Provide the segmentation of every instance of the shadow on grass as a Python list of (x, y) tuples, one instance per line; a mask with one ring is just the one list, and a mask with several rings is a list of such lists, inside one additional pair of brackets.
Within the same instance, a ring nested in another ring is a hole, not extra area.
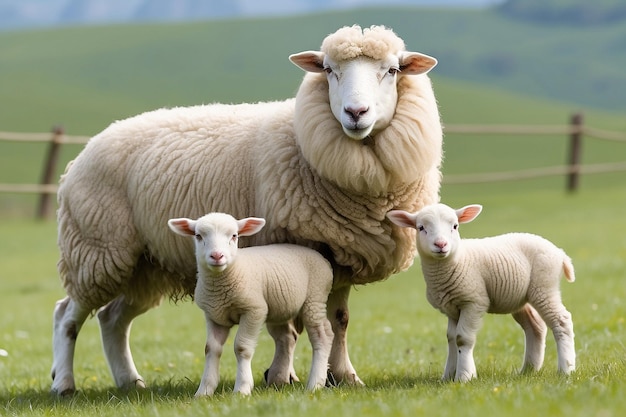
[[(147, 389), (135, 389), (125, 390), (112, 387), (80, 389), (72, 395), (60, 397), (47, 390), (29, 389), (17, 392), (1, 392), (0, 397), (0, 403), (5, 405), (0, 409), (0, 415), (16, 415), (25, 412), (48, 412), (52, 410), (71, 410), (79, 413), (102, 407), (112, 408), (128, 406), (144, 406), (152, 404), (169, 404), (191, 403), (198, 385), (196, 381), (185, 379), (181, 380), (155, 381)], [(322, 392), (332, 393), (332, 391), (343, 392), (366, 390), (372, 392), (394, 390), (409, 390), (422, 385), (435, 386), (441, 383), (438, 377), (431, 375), (415, 375), (417, 376), (386, 374), (369, 379), (365, 387), (356, 387), (341, 383), (335, 387), (325, 388)], [(263, 397), (284, 394), (306, 393), (305, 383), (299, 382), (292, 385), (278, 388), (267, 387), (261, 379), (255, 382), (254, 395)], [(221, 381), (213, 398), (217, 401), (233, 396), (234, 380), (226, 380)]]

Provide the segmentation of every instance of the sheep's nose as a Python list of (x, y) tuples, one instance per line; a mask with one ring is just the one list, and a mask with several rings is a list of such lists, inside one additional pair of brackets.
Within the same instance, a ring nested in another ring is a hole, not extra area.
[(355, 122), (359, 120), (362, 115), (366, 113), (369, 109), (368, 107), (364, 106), (346, 106), (344, 110), (352, 119)]
[(210, 254), (210, 257), (216, 261), (218, 261), (224, 258), (224, 254), (221, 252), (215, 251)]

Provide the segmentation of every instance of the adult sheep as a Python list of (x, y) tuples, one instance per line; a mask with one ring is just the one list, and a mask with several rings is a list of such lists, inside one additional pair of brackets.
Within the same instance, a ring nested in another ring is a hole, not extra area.
[[(334, 282), (327, 309), (335, 335), (328, 366), (336, 379), (361, 384), (347, 351), (348, 299), (351, 286), (382, 280), (411, 266), (416, 252), (414, 230), (393, 226), (384, 216), (391, 208), (413, 211), (438, 200), (442, 143), (440, 119), (430, 80), (425, 74), (437, 64), (433, 57), (405, 50), (404, 42), (386, 27), (344, 27), (324, 39), (320, 51), (309, 51), (289, 56), (292, 62), (307, 71), (295, 99), (264, 103), (229, 105), (217, 104), (151, 111), (113, 124), (91, 139), (61, 178), (58, 196), (58, 243), (61, 254), (58, 269), (68, 297), (58, 301), (54, 310), (52, 390), (62, 395), (74, 392), (73, 358), (76, 339), (84, 320), (97, 309), (104, 349), (117, 386), (145, 386), (134, 364), (129, 346), (131, 320), (159, 304), (164, 295), (178, 299), (194, 293), (195, 276), (193, 243), (175, 238), (166, 227), (167, 219), (183, 215), (197, 217), (211, 211), (230, 212), (234, 217), (260, 216), (268, 220), (265, 229), (241, 242), (242, 246), (287, 242), (313, 247), (327, 256), (333, 266)], [(291, 323), (283, 330), (288, 336), (276, 350), (292, 357), (298, 330)]]

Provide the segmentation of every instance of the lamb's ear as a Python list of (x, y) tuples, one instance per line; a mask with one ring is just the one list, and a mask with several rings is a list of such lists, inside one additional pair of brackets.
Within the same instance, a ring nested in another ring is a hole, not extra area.
[(239, 228), (238, 232), (240, 236), (248, 236), (253, 235), (259, 232), (264, 226), (266, 222), (265, 219), (261, 218), (249, 217), (250, 218), (245, 218), (237, 221), (237, 223)]
[(482, 210), (482, 206), (475, 204), (473, 205), (469, 205), (456, 210), (457, 218), (458, 216), (459, 223), (467, 223), (473, 220), (479, 215)]
[(403, 51), (400, 55), (400, 68), (401, 74), (407, 74), (411, 75), (424, 74), (428, 72), (437, 65), (438, 61), (433, 57), (417, 52), (413, 52)]
[(176, 218), (168, 220), (168, 225), (172, 231), (180, 235), (187, 236), (195, 236), (195, 231), (196, 221), (186, 218)]
[(320, 73), (324, 71), (324, 53), (319, 51), (306, 51), (290, 55), (289, 58), (290, 61), (302, 69), (308, 72)]
[(413, 214), (403, 210), (390, 210), (386, 215), (389, 220), (395, 224), (401, 227), (407, 227), (416, 228), (416, 213)]

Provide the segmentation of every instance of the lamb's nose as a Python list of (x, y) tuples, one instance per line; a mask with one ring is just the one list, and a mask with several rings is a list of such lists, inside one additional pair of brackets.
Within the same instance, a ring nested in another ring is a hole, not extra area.
[(435, 246), (436, 246), (441, 249), (445, 248), (447, 246), (447, 242), (444, 240), (439, 240), (434, 242)]
[(343, 110), (348, 114), (349, 114), (353, 121), (358, 121), (362, 115), (366, 113), (368, 111), (368, 107), (364, 106), (348, 106)]
[(221, 252), (216, 252), (218, 251), (210, 253), (212, 254), (209, 256), (216, 261), (217, 261), (221, 260), (224, 256), (225, 255)]

